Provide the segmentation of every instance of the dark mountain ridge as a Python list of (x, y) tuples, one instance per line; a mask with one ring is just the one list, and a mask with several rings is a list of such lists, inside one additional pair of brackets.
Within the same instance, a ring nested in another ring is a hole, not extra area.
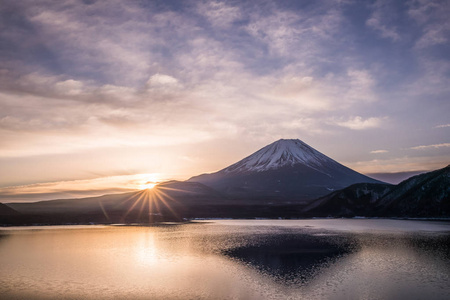
[(402, 182), (380, 199), (376, 208), (388, 216), (399, 215), (403, 215), (407, 216), (412, 215), (420, 217), (435, 216), (450, 216), (450, 164), (447, 167), (434, 171), (414, 176)]
[(314, 201), (302, 210), (307, 216), (348, 216), (391, 217), (450, 217), (450, 166), (434, 171), (414, 176), (396, 185), (378, 184), (356, 184), (322, 197)]

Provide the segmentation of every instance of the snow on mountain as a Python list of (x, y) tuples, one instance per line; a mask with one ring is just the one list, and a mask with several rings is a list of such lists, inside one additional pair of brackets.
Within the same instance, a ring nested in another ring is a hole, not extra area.
[(336, 164), (336, 162), (306, 144), (298, 139), (282, 139), (266, 146), (253, 154), (234, 164), (222, 170), (227, 173), (256, 172), (266, 171), (272, 169), (277, 169), (286, 166), (292, 166), (298, 164), (306, 165), (317, 170), (326, 165), (332, 164)]

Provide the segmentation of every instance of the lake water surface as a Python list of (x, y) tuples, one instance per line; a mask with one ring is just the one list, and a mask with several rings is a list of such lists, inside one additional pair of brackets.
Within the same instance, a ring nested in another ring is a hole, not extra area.
[(439, 222), (369, 219), (328, 219), (324, 220), (224, 220), (154, 226), (65, 226), (0, 228), (0, 299), (450, 299), (450, 222)]

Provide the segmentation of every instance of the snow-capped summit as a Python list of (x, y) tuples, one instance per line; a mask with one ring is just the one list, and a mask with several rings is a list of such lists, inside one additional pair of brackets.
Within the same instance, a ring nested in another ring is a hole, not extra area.
[(189, 181), (199, 182), (211, 187), (233, 198), (240, 199), (256, 199), (260, 201), (304, 202), (327, 194), (331, 191), (343, 188), (355, 183), (379, 183), (379, 182), (344, 166), (316, 150), (300, 140), (296, 139), (282, 139), (264, 147), (256, 152), (232, 165), (214, 173), (201, 175), (190, 178)]
[(278, 168), (286, 166), (293, 166), (297, 164), (303, 164), (315, 169), (323, 167), (328, 164), (337, 164), (336, 162), (298, 139), (281, 139), (266, 146), (253, 154), (234, 164), (222, 170), (223, 172), (230, 173), (235, 173), (250, 172), (254, 171), (259, 172)]

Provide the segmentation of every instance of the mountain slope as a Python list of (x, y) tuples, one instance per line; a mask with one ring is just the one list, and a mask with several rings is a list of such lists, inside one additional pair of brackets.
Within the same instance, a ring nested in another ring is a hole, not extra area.
[(289, 140), (281, 139), (261, 149), (240, 161), (215, 173), (209, 174), (204, 174), (190, 178), (188, 182), (200, 182), (234, 198), (259, 201), (296, 202), (304, 202), (327, 194), (331, 191), (343, 188), (352, 184), (364, 182), (371, 183), (380, 183), (380, 182), (350, 169), (340, 164), (299, 140)]
[(450, 216), (450, 165), (444, 168), (412, 177), (404, 181), (397, 185), (353, 185), (342, 190), (335, 192), (316, 200), (304, 208), (303, 212), (310, 216), (352, 216), (356, 215), (365, 216), (394, 217), (446, 217)]
[(303, 212), (308, 216), (317, 217), (338, 216), (342, 217), (355, 216), (372, 216), (374, 212), (373, 209), (376, 204), (383, 196), (391, 191), (395, 186), (387, 184), (359, 183), (331, 193), (314, 201), (303, 209)]
[(422, 217), (439, 216), (450, 216), (450, 164), (447, 167), (434, 171), (411, 177), (397, 185), (393, 190), (381, 198), (377, 205), (377, 209), (383, 212), (383, 215), (390, 216), (394, 215)]

